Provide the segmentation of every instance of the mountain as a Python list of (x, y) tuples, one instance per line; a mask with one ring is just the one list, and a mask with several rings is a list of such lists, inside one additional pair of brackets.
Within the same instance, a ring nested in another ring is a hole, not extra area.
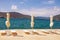
[[(10, 18), (30, 18), (30, 16), (28, 15), (24, 15), (20, 13), (16, 12), (9, 12), (7, 13), (10, 13)], [(0, 12), (0, 17), (5, 18), (6, 18), (6, 14), (7, 12)]]
[[(0, 18), (6, 18), (6, 13), (10, 13), (10, 18), (26, 18), (31, 19), (31, 16), (22, 14), (23, 13), (13, 12), (0, 12)], [(48, 20), (51, 18), (47, 17), (35, 17), (35, 19), (39, 19)], [(53, 17), (55, 21), (56, 20), (60, 20), (60, 14), (58, 15), (57, 15)]]
[(49, 17), (35, 17), (35, 19), (45, 20), (49, 20)]
[(60, 22), (60, 14), (55, 16), (54, 15), (54, 20), (59, 20)]
[[(50, 20), (50, 17), (36, 17), (36, 19), (48, 20)], [(52, 18), (55, 20), (60, 21), (60, 13), (59, 15), (56, 15)]]

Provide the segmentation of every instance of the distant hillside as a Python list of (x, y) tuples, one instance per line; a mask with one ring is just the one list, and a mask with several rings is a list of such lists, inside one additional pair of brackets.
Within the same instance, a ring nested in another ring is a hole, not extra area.
[[(20, 13), (16, 12), (9, 12), (10, 14), (10, 18), (30, 18), (30, 16), (28, 15), (24, 15)], [(6, 13), (8, 12), (0, 12), (0, 17), (5, 18), (6, 18)]]
[(60, 20), (60, 14), (55, 16), (54, 15), (54, 20)]
[(46, 21), (51, 19), (48, 17), (43, 17), (39, 16), (41, 17), (35, 17), (35, 19), (42, 20), (46, 20)]
[[(10, 14), (10, 18), (26, 18), (31, 19), (31, 16), (22, 14), (17, 12), (9, 12)], [(8, 12), (0, 12), (0, 18), (6, 18), (6, 13)], [(49, 20), (49, 17), (35, 17), (35, 19), (38, 19)], [(56, 15), (55, 17), (54, 15), (54, 20), (60, 20), (60, 15)]]
[[(48, 20), (50, 20), (50, 17), (36, 17), (36, 19)], [(60, 15), (57, 15), (53, 17), (54, 19), (55, 20), (60, 21)]]
[(42, 19), (49, 20), (49, 17), (36, 17), (36, 19)]

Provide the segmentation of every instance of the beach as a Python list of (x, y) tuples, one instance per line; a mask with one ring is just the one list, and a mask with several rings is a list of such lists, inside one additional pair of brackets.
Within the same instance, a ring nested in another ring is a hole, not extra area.
[[(48, 31), (51, 29), (36, 29), (36, 32), (40, 33), (38, 34), (43, 34), (41, 35), (34, 34), (36, 35), (32, 34), (32, 32), (30, 31), (34, 31), (30, 29), (29, 31), (29, 29), (25, 29), (28, 30), (31, 34), (25, 34), (25, 31), (23, 30), (15, 30), (18, 34), (20, 36), (12, 36), (14, 35), (9, 36), (5, 35), (5, 36), (0, 35), (0, 40), (60, 40), (60, 35), (56, 34), (51, 34), (53, 33), (49, 34), (46, 34), (41, 32), (42, 30), (43, 32), (43, 30), (47, 32)], [(56, 29), (58, 33), (60, 32), (59, 30), (60, 30), (60, 29), (57, 29)], [(55, 31), (55, 29), (52, 30)], [(3, 30), (6, 31), (8, 30)], [(0, 29), (0, 31), (1, 31), (1, 30)], [(9, 31), (10, 31), (10, 30), (9, 29)], [(0, 32), (0, 34), (1, 34), (1, 33)], [(58, 31), (59, 31), (59, 32), (58, 32)]]

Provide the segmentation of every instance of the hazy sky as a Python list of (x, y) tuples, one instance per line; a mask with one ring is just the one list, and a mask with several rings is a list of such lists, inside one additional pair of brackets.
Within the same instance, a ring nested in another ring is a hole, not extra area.
[(0, 0), (0, 10), (1, 12), (5, 11), (3, 12), (10, 11), (16, 11), (26, 15), (30, 15), (33, 14), (35, 16), (42, 16), (47, 17), (51, 15), (56, 15), (60, 14), (60, 0)]

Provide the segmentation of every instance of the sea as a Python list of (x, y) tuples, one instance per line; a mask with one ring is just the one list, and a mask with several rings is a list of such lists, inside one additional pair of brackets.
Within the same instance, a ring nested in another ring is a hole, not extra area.
[[(32, 29), (31, 26), (31, 19), (21, 18), (10, 18), (10, 25), (9, 29)], [(50, 29), (50, 25), (49, 27), (50, 23), (50, 20), (38, 19), (34, 19), (34, 29)], [(7, 29), (6, 24), (5, 26), (6, 18), (0, 18), (0, 30), (2, 30)], [(60, 21), (58, 21), (54, 20), (54, 22), (53, 20), (54, 24), (52, 28), (53, 29), (60, 29)]]

